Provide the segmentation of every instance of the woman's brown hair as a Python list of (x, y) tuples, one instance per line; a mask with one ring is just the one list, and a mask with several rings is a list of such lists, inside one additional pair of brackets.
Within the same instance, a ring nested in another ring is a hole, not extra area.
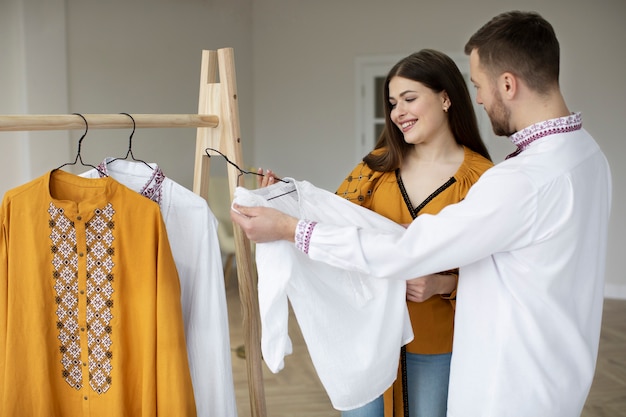
[(400, 130), (390, 119), (391, 107), (389, 100), (389, 84), (391, 79), (395, 77), (401, 77), (419, 82), (436, 92), (446, 92), (451, 103), (448, 112), (448, 121), (456, 142), (474, 151), (491, 160), (488, 150), (480, 135), (475, 113), (466, 83), (458, 67), (450, 57), (443, 53), (430, 49), (423, 49), (404, 58), (394, 65), (387, 75), (384, 85), (384, 97), (385, 127), (375, 146), (375, 150), (382, 150), (371, 152), (362, 159), (373, 170), (384, 172), (392, 171), (400, 167), (403, 157), (412, 145), (405, 142), (404, 136)]

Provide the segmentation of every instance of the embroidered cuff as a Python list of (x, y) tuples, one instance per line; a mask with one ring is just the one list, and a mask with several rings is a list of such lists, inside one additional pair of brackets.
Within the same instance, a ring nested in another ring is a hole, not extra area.
[(296, 248), (308, 255), (308, 253), (310, 240), (312, 232), (317, 222), (308, 220), (302, 219), (298, 221), (295, 234), (295, 242)]

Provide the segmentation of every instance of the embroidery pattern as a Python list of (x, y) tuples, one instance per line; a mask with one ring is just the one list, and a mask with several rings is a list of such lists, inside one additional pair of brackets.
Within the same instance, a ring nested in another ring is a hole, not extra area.
[(112, 269), (114, 265), (112, 258), (115, 253), (112, 244), (114, 239), (112, 231), (114, 227), (113, 216), (115, 212), (110, 203), (105, 208), (95, 210), (95, 216), (86, 225), (87, 261), (87, 318), (89, 366), (89, 377), (91, 388), (99, 394), (106, 392), (110, 386), (111, 380), (111, 364), (112, 354), (110, 348), (112, 343), (110, 322), (112, 318), (111, 310), (113, 306), (112, 294), (113, 290), (112, 286), (113, 278)]
[[(111, 331), (110, 322), (113, 317), (111, 311), (113, 304), (112, 274), (114, 249), (112, 245), (114, 224), (113, 217), (115, 213), (110, 203), (105, 208), (95, 210), (95, 216), (86, 224), (87, 304), (86, 314), (89, 369), (89, 383), (93, 390), (99, 394), (106, 392), (111, 385)], [(80, 335), (82, 330), (79, 323), (78, 253), (75, 223), (66, 217), (63, 210), (50, 203), (48, 212), (50, 216), (52, 263), (54, 267), (53, 276), (55, 280), (57, 327), (59, 334), (61, 361), (63, 368), (63, 376), (68, 384), (78, 390), (82, 388), (82, 369)]]
[[(166, 178), (166, 177), (160, 167), (157, 166), (153, 171), (153, 172), (149, 179), (139, 192), (142, 195), (159, 204), (161, 204), (162, 196), (162, 188), (163, 182)], [(108, 175), (107, 165), (107, 161), (105, 160), (98, 165), (97, 169), (101, 178)]]
[(506, 157), (506, 159), (516, 156), (524, 150), (533, 142), (538, 139), (554, 134), (571, 132), (582, 128), (582, 117), (580, 111), (565, 117), (557, 118), (537, 123), (517, 132), (510, 137), (511, 142), (518, 147), (515, 151)]
[(317, 223), (316, 221), (304, 220), (300, 220), (297, 224), (295, 236), (295, 242), (296, 248), (308, 255), (310, 240), (314, 228)]
[(140, 194), (156, 202), (160, 205), (162, 197), (162, 183), (166, 177), (161, 169), (157, 167), (154, 171), (150, 179), (142, 189), (141, 188)]
[(56, 294), (55, 301), (57, 305), (56, 309), (58, 337), (60, 344), (61, 362), (63, 366), (63, 376), (67, 383), (78, 390), (82, 388), (82, 374), (80, 356), (80, 335), (78, 321), (78, 259), (76, 243), (76, 234), (74, 223), (65, 216), (63, 208), (57, 208), (51, 202), (48, 210), (50, 217), (49, 225), (51, 229), (50, 239), (52, 243), (51, 250), (53, 254), (52, 263), (54, 267), (53, 276), (55, 283), (54, 287)]
[[(363, 161), (360, 165), (360, 170), (359, 175), (356, 176), (350, 175), (345, 179), (346, 187), (343, 191), (337, 191), (336, 194), (348, 200), (352, 201), (357, 200), (355, 201), (363, 202), (366, 197), (371, 197), (372, 192), (371, 188), (373, 184), (368, 184), (369, 188), (365, 190), (366, 195), (363, 195), (359, 188), (362, 180), (370, 181), (373, 175), (371, 172), (367, 175), (363, 174), (363, 172), (367, 166)], [(351, 184), (354, 180), (357, 184)]]

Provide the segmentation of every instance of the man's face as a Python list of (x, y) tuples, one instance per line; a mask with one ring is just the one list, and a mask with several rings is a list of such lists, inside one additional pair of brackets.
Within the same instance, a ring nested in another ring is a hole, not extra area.
[(515, 131), (510, 127), (511, 115), (510, 110), (505, 104), (502, 98), (502, 95), (498, 88), (496, 79), (495, 81), (490, 73), (484, 70), (480, 63), (477, 51), (474, 49), (470, 55), (470, 72), (471, 80), (476, 90), (476, 99), (477, 103), (482, 105), (490, 119), (494, 133), (499, 136), (511, 136)]

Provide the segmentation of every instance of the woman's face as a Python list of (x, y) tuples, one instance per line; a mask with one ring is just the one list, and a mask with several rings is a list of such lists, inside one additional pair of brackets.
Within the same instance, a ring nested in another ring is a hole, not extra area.
[(405, 142), (412, 144), (420, 144), (432, 141), (448, 130), (447, 113), (443, 110), (450, 105), (445, 92), (436, 92), (419, 82), (397, 76), (390, 79), (389, 86), (390, 119), (403, 133)]

